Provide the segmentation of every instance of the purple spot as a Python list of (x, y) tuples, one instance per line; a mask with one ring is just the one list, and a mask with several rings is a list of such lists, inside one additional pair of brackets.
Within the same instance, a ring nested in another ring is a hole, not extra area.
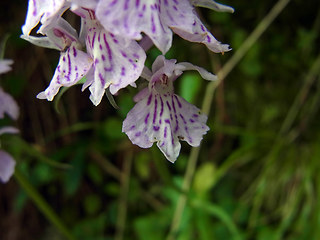
[(110, 3), (109, 6), (110, 7), (114, 6), (117, 2), (119, 0), (112, 0), (114, 1)]
[(125, 76), (125, 67), (122, 67), (121, 70), (121, 75), (124, 76)]
[(169, 119), (165, 119), (165, 123), (166, 123), (170, 124), (170, 120)]
[(105, 61), (106, 59), (104, 55), (102, 53), (101, 57), (102, 61)]
[(94, 48), (94, 44), (96, 36), (96, 32), (94, 32), (92, 40), (92, 48)]
[(122, 56), (125, 58), (127, 58), (127, 54), (121, 51)]
[(154, 16), (152, 14), (151, 18), (151, 22), (152, 28), (151, 29), (152, 33), (155, 33), (156, 32), (156, 28), (154, 20)]
[(187, 123), (182, 114), (179, 114), (180, 118), (182, 119), (184, 124), (188, 124)]
[(34, 9), (33, 14), (34, 18), (37, 14), (36, 7), (36, 3), (35, 0), (33, 0)]
[(130, 130), (132, 130), (137, 126), (134, 125), (133, 124), (130, 128)]
[(189, 120), (192, 124), (193, 123), (196, 121), (190, 118)]
[(166, 101), (166, 103), (169, 109), (169, 111), (171, 111), (171, 107), (168, 101)]
[(125, 1), (124, 10), (127, 10), (129, 7), (129, 0), (127, 0)]
[(139, 59), (139, 55), (135, 53), (133, 55), (134, 58)]
[(154, 131), (159, 131), (160, 127), (158, 126), (153, 126)]
[(178, 104), (178, 107), (181, 108), (182, 108), (182, 104), (181, 103), (176, 95), (174, 95), (175, 98)]
[(147, 105), (150, 105), (152, 98), (152, 94), (150, 94), (148, 98)]
[(112, 60), (112, 54), (111, 49), (107, 41), (106, 36), (107, 35), (103, 34), (104, 38), (104, 42), (107, 49), (108, 57), (108, 58), (111, 64)]
[(141, 134), (140, 130), (139, 133), (138, 131), (135, 135), (135, 137), (139, 137)]
[(68, 53), (67, 57), (68, 55), (68, 75), (66, 76), (68, 80), (69, 81), (70, 81), (71, 67), (71, 63), (70, 56)]
[(150, 115), (150, 113), (148, 113), (145, 118), (145, 121), (144, 119), (145, 124), (148, 124), (148, 119)]
[(153, 124), (155, 124), (156, 117), (157, 113), (157, 98), (155, 98), (155, 105), (153, 117)]
[(77, 52), (74, 46), (73, 49), (73, 56), (76, 57), (77, 56)]
[(105, 80), (100, 72), (99, 75), (100, 81), (102, 86), (105, 86)]
[(163, 101), (160, 95), (161, 107), (160, 114), (160, 118), (161, 117), (163, 113), (164, 106)]
[(167, 127), (165, 127), (164, 132), (164, 138), (168, 137), (167, 136)]

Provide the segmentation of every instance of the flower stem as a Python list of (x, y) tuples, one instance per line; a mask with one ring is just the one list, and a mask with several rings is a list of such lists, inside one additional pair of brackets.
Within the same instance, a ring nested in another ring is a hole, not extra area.
[[(203, 101), (202, 110), (204, 114), (209, 115), (215, 90), (219, 85), (233, 69), (239, 62), (258, 39), (266, 30), (278, 15), (279, 15), (289, 2), (291, 0), (279, 0), (244, 42), (239, 49), (222, 68), (217, 74), (218, 80), (209, 84), (206, 90), (205, 96)], [(196, 148), (192, 148), (189, 158), (187, 167), (184, 178), (182, 189), (182, 193), (179, 198), (177, 202), (176, 208), (172, 220), (167, 240), (173, 240), (177, 238), (178, 231), (180, 227), (180, 224), (184, 210), (187, 200), (187, 195), (186, 195), (189, 191), (196, 167), (199, 154), (200, 150), (200, 146)]]
[(16, 168), (14, 174), (15, 178), (27, 194), (32, 200), (37, 207), (53, 225), (55, 225), (58, 230), (64, 235), (66, 239), (71, 240), (75, 240), (75, 239), (71, 233), (59, 217), (39, 193), (31, 184), (28, 180), (18, 168)]

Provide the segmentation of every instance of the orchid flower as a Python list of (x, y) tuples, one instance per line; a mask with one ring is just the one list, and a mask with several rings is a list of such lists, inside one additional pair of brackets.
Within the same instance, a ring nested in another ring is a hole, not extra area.
[(86, 87), (90, 85), (89, 89), (91, 93), (90, 99), (95, 105), (99, 104), (108, 86), (111, 94), (116, 94), (120, 89), (130, 85), (134, 86), (134, 82), (138, 79), (143, 69), (146, 56), (145, 52), (135, 40), (126, 39), (121, 36), (117, 36), (105, 30), (96, 19), (95, 15), (93, 11), (87, 11), (87, 13), (83, 12), (81, 15), (84, 20), (84, 26), (87, 32), (86, 43), (87, 50), (93, 60), (93, 72), (91, 77), (89, 77), (85, 86)]
[[(8, 94), (4, 92), (2, 88), (0, 88), (0, 119), (4, 118), (6, 113), (9, 117), (10, 117), (15, 120), (18, 118), (19, 114), (19, 108), (17, 104), (13, 98)], [(12, 175), (14, 171), (15, 165), (15, 161), (10, 154), (2, 150), (0, 150), (0, 181), (4, 183), (5, 183), (9, 180)], [(10, 70), (10, 66), (8, 65), (12, 64), (12, 60), (0, 60), (0, 74), (6, 72)], [(18, 132), (18, 129), (11, 127), (7, 126), (9, 127), (4, 127), (0, 128), (0, 135), (7, 133), (13, 134)]]
[(190, 70), (197, 70), (203, 78), (209, 80), (216, 80), (216, 76), (208, 72), (204, 69), (193, 65), (189, 63), (176, 63), (176, 60), (167, 60), (161, 55), (155, 61), (152, 66), (152, 72), (146, 68), (142, 76), (149, 81), (148, 87), (139, 92), (134, 99), (137, 103), (129, 112), (123, 123), (122, 131), (126, 133), (131, 141), (135, 144), (143, 148), (150, 148), (156, 141), (158, 147), (169, 161), (174, 162), (177, 158), (179, 154), (181, 146), (179, 140), (183, 140), (192, 146), (199, 146), (202, 137), (209, 129), (206, 123), (208, 117), (202, 114), (199, 109), (174, 93), (173, 81), (181, 75), (183, 71)]
[(75, 29), (65, 20), (60, 17), (56, 19), (55, 24), (46, 29), (46, 37), (36, 37), (27, 35), (23, 35), (20, 37), (36, 45), (49, 48), (60, 50), (60, 57), (59, 62), (49, 86), (46, 90), (38, 94), (36, 98), (45, 99), (51, 101), (58, 92), (61, 86), (69, 87), (76, 84), (81, 78), (87, 74), (91, 67), (92, 63), (92, 58), (86, 53), (80, 50), (84, 43), (84, 39), (79, 38)]
[[(117, 36), (105, 30), (96, 19), (94, 11), (82, 8), (82, 1), (72, 1), (71, 10), (82, 18), (82, 24), (80, 33), (78, 37), (75, 29), (61, 17), (57, 18), (47, 26), (43, 32), (46, 36), (44, 37), (35, 37), (23, 34), (21, 37), (36, 45), (60, 50), (61, 54), (59, 62), (52, 80), (49, 86), (45, 91), (38, 94), (37, 97), (41, 99), (46, 99), (51, 101), (58, 92), (60, 87), (65, 86), (69, 87), (77, 83), (83, 76), (87, 76), (87, 80), (83, 87), (83, 91), (88, 85), (91, 92), (90, 98), (94, 105), (98, 105), (101, 101), (106, 89), (109, 87), (111, 94), (116, 94), (118, 90), (134, 83), (139, 77), (143, 69), (146, 55), (143, 49), (136, 41)], [(95, 0), (91, 2), (87, 2), (88, 6), (94, 7)], [(87, 53), (79, 50), (86, 45)]]
[(114, 34), (123, 36), (130, 39), (140, 40), (142, 37), (142, 32), (149, 36), (155, 45), (165, 54), (170, 48), (172, 44), (172, 31), (188, 41), (202, 43), (206, 45), (212, 52), (225, 52), (230, 50), (228, 44), (222, 44), (216, 40), (203, 24), (197, 15), (192, 4), (205, 7), (232, 12), (232, 8), (225, 6), (209, 0), (193, 0), (191, 3), (190, 0), (139, 0), (135, 1), (131, 0), (100, 0), (96, 8), (96, 12), (97, 18), (101, 23), (105, 29)]

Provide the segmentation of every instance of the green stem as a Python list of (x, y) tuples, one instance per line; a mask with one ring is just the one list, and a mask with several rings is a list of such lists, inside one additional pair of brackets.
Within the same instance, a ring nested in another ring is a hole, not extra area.
[[(282, 11), (289, 2), (291, 0), (279, 0), (274, 6), (245, 41), (238, 50), (222, 68), (218, 73), (218, 80), (209, 84), (206, 90), (205, 96), (203, 101), (202, 110), (204, 114), (209, 115), (214, 93), (214, 92), (217, 87), (239, 62), (258, 39), (274, 20)], [(187, 194), (181, 194), (178, 200), (174, 214), (171, 224), (169, 233), (166, 240), (172, 240), (176, 239), (182, 217), (187, 200)], [(189, 191), (190, 187), (196, 167), (199, 154), (200, 150), (200, 147), (196, 148), (192, 148), (189, 159), (183, 183), (183, 191), (187, 193)]]
[(118, 211), (118, 215), (117, 219), (116, 230), (115, 240), (121, 240), (125, 237), (124, 236), (126, 221), (127, 212), (128, 198), (129, 189), (130, 181), (130, 176), (133, 157), (133, 153), (132, 150), (128, 150), (130, 151), (126, 154), (124, 161), (123, 173), (121, 175), (121, 186), (122, 184), (120, 195)]
[(59, 217), (44, 199), (39, 193), (31, 184), (28, 180), (19, 169), (16, 168), (14, 175), (16, 180), (18, 181), (20, 185), (31, 199), (37, 207), (53, 225), (55, 225), (58, 230), (64, 235), (66, 239), (71, 240), (75, 240), (75, 239), (72, 235)]

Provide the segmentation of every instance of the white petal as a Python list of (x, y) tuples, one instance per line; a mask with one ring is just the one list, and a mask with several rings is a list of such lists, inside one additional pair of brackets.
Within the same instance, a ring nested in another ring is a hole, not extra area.
[(52, 21), (54, 21), (57, 16), (61, 16), (63, 12), (67, 9), (67, 6), (65, 6), (65, 0), (29, 0), (28, 6), (28, 10), (26, 19), (25, 23), (22, 28), (23, 35), (30, 35), (31, 30), (35, 27), (36, 27), (41, 19), (41, 23), (45, 26), (50, 25)]
[(137, 103), (132, 110), (128, 113), (126, 118), (123, 123), (122, 131), (126, 133), (131, 141), (135, 144), (143, 148), (148, 148), (152, 146), (153, 142), (157, 142), (157, 145), (169, 161), (174, 162), (177, 158), (179, 154), (181, 146), (179, 140), (187, 141), (192, 146), (199, 146), (202, 136), (210, 129), (205, 125), (207, 118), (205, 115), (200, 114), (199, 109), (173, 93), (161, 94), (150, 93), (147, 97)]
[(195, 6), (207, 8), (220, 12), (228, 12), (233, 13), (234, 11), (234, 9), (233, 8), (226, 5), (221, 4), (216, 2), (212, 0), (191, 0), (191, 3)]
[(12, 96), (5, 92), (4, 92), (2, 88), (0, 88), (0, 119), (3, 118), (4, 118), (5, 114), (8, 114), (11, 118), (15, 120), (18, 118), (19, 114), (19, 108), (16, 102), (13, 98)]
[(144, 64), (146, 57), (144, 50), (134, 41), (125, 39), (107, 32), (102, 27), (96, 26), (88, 29), (87, 46), (88, 51), (92, 54), (94, 61), (94, 66), (95, 74), (94, 80), (90, 87), (91, 94), (90, 98), (94, 105), (98, 105), (100, 103), (106, 88), (110, 87), (111, 94), (116, 94), (121, 89), (135, 82), (139, 77), (144, 67)]
[(5, 73), (11, 70), (11, 66), (9, 65), (13, 64), (13, 60), (7, 59), (1, 59), (0, 62), (0, 74)]
[(184, 28), (184, 26), (178, 27), (173, 27), (172, 30), (181, 37), (189, 41), (193, 42), (202, 43), (206, 45), (210, 50), (217, 53), (230, 51), (232, 49), (230, 49), (228, 44), (222, 44), (214, 38), (214, 37), (207, 29), (202, 23), (200, 19), (199, 19), (195, 14), (194, 19), (193, 27), (191, 31), (188, 29)]
[(15, 134), (19, 133), (19, 130), (17, 128), (9, 126), (4, 127), (0, 128), (0, 135), (5, 134)]
[(104, 0), (100, 0), (96, 12), (97, 19), (99, 20), (105, 29), (114, 34), (122, 36), (131, 39), (140, 40), (142, 37), (141, 33), (144, 32), (163, 53), (167, 52), (171, 46), (172, 42), (172, 33), (168, 26), (162, 23), (160, 16), (160, 5), (158, 0), (138, 1), (134, 1), (120, 0), (116, 1)]
[(46, 48), (54, 49), (58, 50), (62, 50), (62, 45), (58, 45), (53, 42), (52, 41), (52, 40), (47, 37), (38, 37), (27, 35), (22, 35), (19, 37), (37, 46), (43, 47)]
[(194, 70), (198, 71), (202, 78), (207, 80), (214, 81), (212, 80), (217, 80), (217, 76), (209, 72), (203, 68), (197, 66), (187, 62), (182, 62), (177, 64), (176, 65), (176, 69), (183, 71), (190, 70)]
[(2, 181), (4, 183), (8, 182), (11, 176), (13, 175), (15, 166), (15, 161), (8, 153), (1, 150), (0, 151), (0, 181)]
[(46, 99), (52, 101), (54, 97), (59, 91), (60, 87), (64, 86), (69, 87), (75, 84), (84, 76), (85, 76), (90, 69), (92, 65), (92, 59), (85, 53), (79, 50), (75, 47), (76, 43), (74, 42), (67, 51), (61, 53), (60, 59), (54, 75), (49, 86), (45, 91), (38, 94), (36, 98), (42, 99)]

